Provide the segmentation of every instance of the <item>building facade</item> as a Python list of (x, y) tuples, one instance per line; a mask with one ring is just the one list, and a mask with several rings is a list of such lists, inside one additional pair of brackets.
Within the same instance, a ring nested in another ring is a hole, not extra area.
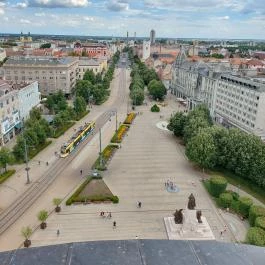
[(150, 41), (151, 45), (155, 44), (155, 31), (153, 28), (150, 32)]
[(144, 61), (150, 57), (151, 51), (150, 45), (150, 41), (143, 41), (142, 56), (142, 58)]
[(80, 59), (78, 63), (78, 79), (83, 79), (85, 72), (89, 70), (93, 70), (94, 74), (96, 74), (101, 73), (105, 68), (106, 70), (105, 62), (104, 60), (86, 59)]
[(179, 98), (181, 102), (185, 102), (188, 110), (193, 110), (198, 104), (206, 104), (210, 111), (212, 118), (218, 123), (228, 128), (235, 127), (248, 133), (253, 133), (265, 141), (265, 82), (259, 81), (246, 77), (232, 75), (226, 68), (221, 67), (218, 64), (214, 65), (206, 64), (202, 62), (194, 62), (188, 61), (183, 50), (177, 58), (173, 71), (172, 81), (170, 86), (172, 93)]
[(71, 94), (74, 88), (78, 74), (78, 58), (70, 57), (63, 58), (43, 57), (11, 57), (7, 61), (3, 66), (6, 81), (13, 81), (17, 83), (27, 82), (38, 81), (39, 85), (39, 90), (42, 95), (47, 95), (58, 92), (60, 89), (64, 94), (69, 95)]

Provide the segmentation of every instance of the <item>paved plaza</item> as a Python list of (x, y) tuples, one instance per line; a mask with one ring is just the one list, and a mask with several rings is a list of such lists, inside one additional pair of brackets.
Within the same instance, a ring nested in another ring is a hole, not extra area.
[[(201, 209), (203, 214), (207, 219), (216, 239), (224, 241), (232, 241), (236, 240), (225, 220), (213, 204), (201, 183), (201, 176), (193, 168), (185, 157), (183, 146), (179, 145), (172, 133), (158, 128), (156, 124), (161, 121), (160, 114), (165, 121), (169, 117), (173, 110), (170, 105), (162, 109), (162, 113), (150, 113), (150, 102), (148, 106), (138, 107), (136, 111), (143, 113), (137, 116), (122, 144), (122, 148), (117, 151), (103, 176), (106, 183), (114, 194), (119, 196), (120, 204), (94, 204), (70, 206), (63, 206), (61, 213), (51, 215), (47, 221), (48, 227), (44, 230), (37, 230), (32, 237), (32, 245), (36, 246), (69, 242), (100, 240), (135, 239), (136, 237), (144, 239), (167, 239), (163, 217), (171, 216), (176, 209), (186, 208), (189, 196), (192, 191), (196, 199), (197, 209)], [(178, 186), (179, 192), (168, 192), (165, 187), (165, 183), (168, 179)], [(103, 218), (99, 216), (100, 211), (112, 212), (112, 219)], [(142, 202), (142, 208), (137, 208), (137, 200)], [(112, 229), (114, 219), (118, 228)], [(224, 234), (220, 238), (220, 231), (226, 230)], [(60, 231), (60, 235), (55, 234), (58, 228)]]

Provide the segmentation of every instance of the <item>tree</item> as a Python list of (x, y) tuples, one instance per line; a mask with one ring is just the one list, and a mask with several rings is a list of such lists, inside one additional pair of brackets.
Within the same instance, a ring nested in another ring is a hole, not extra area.
[(85, 112), (86, 110), (86, 103), (83, 97), (76, 97), (75, 101), (74, 102), (74, 109), (77, 114), (81, 114)]
[(44, 49), (51, 48), (51, 43), (44, 43), (46, 44), (42, 44), (40, 47), (40, 49)]
[(40, 224), (41, 229), (45, 229), (47, 226), (46, 222), (45, 221), (47, 220), (48, 216), (48, 212), (45, 210), (41, 210), (38, 214), (37, 216), (39, 221), (41, 222), (41, 226)]
[(62, 199), (58, 198), (54, 198), (53, 200), (53, 204), (56, 206), (55, 210), (56, 212), (60, 212), (61, 210), (60, 203), (61, 205)]
[(29, 238), (32, 234), (32, 230), (28, 225), (27, 227), (23, 227), (21, 230), (21, 233), (22, 235), (25, 239), (24, 243), (24, 247), (29, 247), (31, 244), (31, 240), (30, 242)]
[(13, 153), (14, 155), (17, 160), (23, 160), (24, 158), (25, 147), (24, 146), (24, 138), (23, 140), (22, 136), (18, 136), (17, 139), (16, 145), (13, 148)]
[(132, 99), (133, 103), (133, 105), (142, 105), (142, 104), (144, 100), (144, 91), (141, 89), (133, 89), (130, 93), (130, 98)]
[(5, 173), (7, 170), (7, 166), (11, 161), (11, 156), (10, 152), (7, 148), (3, 147), (2, 149), (1, 147), (0, 154), (0, 165), (3, 169), (4, 167)]
[(166, 95), (167, 92), (165, 87), (163, 83), (160, 81), (155, 81), (157, 82), (150, 81), (153, 83), (148, 87), (150, 95), (152, 96), (154, 100), (160, 99), (158, 100), (163, 100), (165, 95)]
[(183, 112), (178, 112), (171, 116), (169, 123), (167, 127), (170, 131), (173, 131), (174, 135), (177, 136), (183, 136), (184, 132), (183, 132), (186, 120), (186, 117)]
[(77, 97), (78, 96), (80, 96), (84, 98), (87, 102), (89, 101), (89, 97), (91, 96), (93, 88), (93, 86), (91, 82), (87, 80), (78, 80), (75, 87)]
[(216, 150), (213, 137), (208, 131), (204, 130), (203, 130), (189, 140), (187, 144), (186, 153), (187, 157), (192, 161), (198, 164), (204, 168), (213, 168), (215, 165)]
[(94, 85), (95, 83), (95, 75), (93, 71), (94, 70), (87, 70), (84, 75), (83, 80), (88, 80), (86, 81), (92, 82), (90, 83)]

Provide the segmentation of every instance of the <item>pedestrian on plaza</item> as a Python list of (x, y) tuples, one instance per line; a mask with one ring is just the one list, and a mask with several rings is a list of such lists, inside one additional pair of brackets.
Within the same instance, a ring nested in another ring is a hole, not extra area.
[(39, 166), (41, 162), (39, 160), (38, 162)]
[(117, 228), (116, 227), (116, 221), (113, 221), (113, 229)]
[(80, 172), (81, 176), (83, 172), (81, 168)]
[(57, 230), (57, 236), (61, 235), (60, 234), (60, 230), (58, 228)]
[(222, 229), (220, 232), (220, 236), (222, 237), (223, 233)]
[(48, 167), (49, 164), (47, 160), (46, 164)]
[(138, 208), (141, 208), (142, 204), (139, 200), (138, 204)]
[(110, 220), (112, 217), (112, 216), (111, 212), (109, 212), (108, 217)]

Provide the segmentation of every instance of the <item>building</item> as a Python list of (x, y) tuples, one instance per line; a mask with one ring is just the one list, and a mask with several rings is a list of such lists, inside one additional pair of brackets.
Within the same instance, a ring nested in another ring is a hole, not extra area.
[(19, 103), (17, 90), (13, 89), (11, 85), (9, 85), (6, 81), (0, 80), (0, 117), (1, 121), (0, 142), (0, 146), (4, 145), (12, 139), (20, 127), (19, 107)]
[(2, 62), (6, 57), (6, 53), (5, 49), (1, 48), (0, 49), (0, 62)]
[(143, 61), (144, 61), (150, 57), (150, 52), (151, 54), (150, 47), (150, 41), (143, 41), (142, 56)]
[(30, 34), (30, 32), (28, 32), (28, 35), (24, 35), (22, 31), (20, 37), (20, 42), (24, 43), (22, 44), (32, 42), (32, 38)]
[(83, 77), (86, 71), (89, 70), (93, 70), (94, 74), (97, 74), (102, 72), (102, 71), (107, 69), (107, 61), (106, 57), (104, 61), (103, 57), (102, 59), (89, 59), (86, 57), (81, 57), (78, 63), (78, 79), (83, 79)]
[(90, 58), (98, 58), (102, 56), (108, 56), (108, 50), (106, 45), (101, 43), (84, 43), (77, 42), (74, 46), (74, 52), (80, 56), (86, 56)]
[(8, 81), (13, 81), (19, 83), (25, 82), (38, 81), (39, 85), (39, 89), (42, 95), (47, 95), (58, 92), (60, 89), (65, 95), (70, 95), (74, 88), (78, 74), (78, 58), (67, 57), (63, 58), (45, 57), (12, 57), (7, 60), (3, 67), (5, 75), (5, 79)]
[(155, 44), (155, 30), (152, 29), (150, 32), (150, 41), (151, 45)]
[(248, 133), (253, 133), (265, 141), (265, 82), (259, 79), (255, 79), (231, 74), (231, 70), (219, 63), (209, 63), (188, 61), (183, 49), (176, 59), (173, 71), (172, 81), (170, 86), (172, 93), (176, 95), (180, 101), (186, 105), (189, 110), (193, 109), (198, 105), (203, 103), (207, 105), (210, 111), (212, 118), (218, 123), (226, 127), (235, 127)]
[(41, 98), (41, 94), (39, 91), (38, 87), (38, 83), (39, 82), (36, 81), (29, 83), (14, 84), (13, 86), (17, 91), (18, 95), (19, 107), (19, 112), (20, 120), (25, 120), (29, 118), (29, 115), (32, 108), (37, 107), (40, 103)]

